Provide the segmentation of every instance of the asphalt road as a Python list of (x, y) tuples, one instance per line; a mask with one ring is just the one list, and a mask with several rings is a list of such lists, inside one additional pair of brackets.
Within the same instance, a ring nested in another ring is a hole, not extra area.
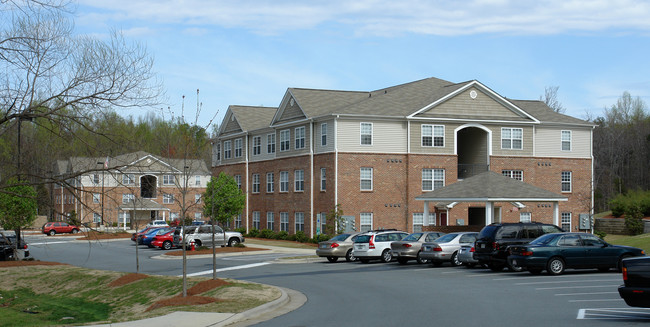
[[(308, 299), (307, 303), (295, 311), (262, 323), (257, 326), (297, 327), (302, 326), (502, 326), (644, 326), (650, 321), (650, 309), (629, 308), (616, 292), (623, 280), (617, 272), (600, 273), (594, 270), (569, 271), (563, 276), (532, 275), (528, 273), (495, 272), (485, 269), (473, 269), (445, 266), (437, 268), (426, 265), (372, 262), (368, 264), (339, 262), (331, 264), (324, 259), (314, 262), (286, 263), (276, 258), (291, 255), (286, 253), (218, 258), (218, 276), (244, 280), (290, 288), (304, 293)], [(63, 262), (88, 268), (131, 272), (135, 271), (135, 250), (131, 241), (73, 242), (58, 238), (29, 236), (31, 254), (37, 259)], [(140, 272), (149, 274), (180, 275), (182, 271), (181, 260), (159, 260), (160, 250), (139, 247)], [(209, 274), (211, 269), (211, 258), (188, 260), (188, 273)]]

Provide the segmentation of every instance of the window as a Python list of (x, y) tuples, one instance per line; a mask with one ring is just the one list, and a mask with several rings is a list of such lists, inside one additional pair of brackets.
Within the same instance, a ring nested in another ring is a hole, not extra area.
[(216, 145), (216, 151), (215, 149), (216, 155), (216, 161), (220, 161), (221, 159), (221, 145), (222, 144), (218, 143)]
[(288, 151), (290, 148), (290, 130), (286, 129), (288, 130), (284, 130), (280, 131), (280, 151)]
[(163, 185), (174, 185), (174, 176), (172, 175), (163, 175)]
[(260, 174), (253, 174), (252, 177), (252, 193), (260, 193)]
[(373, 124), (371, 123), (362, 123), (364, 122), (360, 123), (360, 144), (363, 145), (372, 145), (373, 141)]
[(259, 230), (260, 228), (260, 212), (258, 211), (254, 211), (253, 214), (253, 228)]
[(235, 152), (234, 157), (237, 158), (242, 157), (242, 139), (240, 138), (234, 140), (234, 150)]
[(231, 159), (232, 157), (232, 148), (231, 141), (225, 141), (224, 144), (224, 159)]
[(133, 194), (123, 194), (122, 197), (122, 203), (125, 204), (129, 203), (134, 201), (135, 197), (135, 195)]
[(93, 174), (93, 182), (94, 184), (98, 184), (100, 183), (99, 174)]
[(326, 146), (327, 144), (327, 123), (323, 123), (320, 125), (321, 131), (321, 146)]
[(302, 231), (304, 232), (304, 213), (302, 212), (296, 212), (295, 215), (295, 232)]
[(413, 213), (413, 232), (422, 232), (423, 220), (423, 213)]
[(202, 195), (200, 194), (195, 194), (195, 203), (197, 204), (201, 203), (201, 201)]
[(289, 223), (288, 212), (281, 212), (280, 215), (280, 231), (287, 231), (288, 233), (288, 225)]
[(239, 189), (241, 190), (241, 175), (235, 175), (234, 178)]
[(360, 168), (360, 190), (363, 191), (372, 191), (373, 187), (373, 168), (367, 168), (364, 167)]
[(118, 225), (119, 223), (123, 224), (130, 223), (130, 212), (128, 211), (122, 211), (118, 213)]
[(197, 175), (196, 177), (195, 175), (195, 184), (196, 186), (200, 186), (201, 184), (201, 176)]
[(135, 183), (135, 181), (134, 174), (123, 174), (122, 177), (122, 184), (126, 185), (130, 185)]
[(321, 168), (320, 170), (321, 174), (320, 181), (321, 181), (320, 186), (320, 191), (326, 191), (326, 168)]
[(430, 169), (422, 169), (422, 191), (432, 191), (444, 187), (444, 181), (445, 169)]
[(564, 192), (571, 192), (572, 188), (571, 184), (572, 174), (570, 171), (564, 171), (562, 172), (561, 173), (561, 191)]
[(200, 212), (195, 212), (194, 215), (194, 220), (197, 221), (201, 221), (202, 217), (202, 213)]
[(289, 182), (288, 173), (287, 171), (284, 171), (280, 172), (280, 192), (288, 192), (288, 188)]
[(508, 177), (521, 181), (523, 181), (523, 171), (521, 170), (502, 170), (502, 175)]
[(170, 220), (177, 220), (179, 217), (179, 213), (175, 212), (171, 212), (170, 215)]
[(373, 214), (371, 213), (360, 213), (360, 224), (359, 229), (360, 227), (360, 232), (364, 232), (367, 231), (372, 230), (372, 226)]
[(572, 132), (568, 130), (562, 130), (561, 133), (561, 150), (564, 151), (571, 151), (572, 141)]
[(174, 202), (174, 198), (173, 194), (163, 194), (163, 203), (166, 204), (173, 204)]
[(267, 153), (270, 154), (275, 153), (276, 150), (275, 145), (275, 141), (276, 135), (274, 134), (268, 134), (267, 137)]
[(444, 125), (421, 125), (422, 138), (421, 142), (423, 147), (444, 147)]
[(93, 193), (93, 203), (97, 203), (96, 204), (101, 202), (101, 197), (100, 193)]
[(294, 139), (295, 137), (295, 149), (301, 149), (305, 148), (305, 127), (296, 127), (294, 133), (295, 131)]
[(241, 228), (242, 226), (242, 216), (243, 215), (239, 214), (235, 217), (234, 224), (234, 228)]
[(101, 215), (98, 213), (93, 213), (93, 222), (96, 223), (101, 223)]
[(268, 173), (267, 172), (266, 179), (267, 182), (266, 187), (266, 192), (269, 193), (273, 193), (274, 191), (274, 173), (272, 172)]
[(326, 219), (327, 216), (326, 213), (322, 212), (321, 214), (320, 212), (320, 233), (322, 234), (326, 233), (327, 222)]
[(531, 212), (520, 212), (520, 222), (527, 223), (527, 222), (531, 222)]
[(561, 215), (561, 226), (560, 226), (563, 230), (568, 232), (571, 231), (571, 213), (569, 212), (562, 212)]
[(501, 128), (501, 149), (517, 149), (521, 150), (523, 147), (523, 130), (520, 128)]
[(295, 170), (294, 175), (294, 191), (296, 192), (300, 192), (304, 191), (304, 170)]
[(260, 155), (261, 153), (261, 136), (257, 136), (253, 137), (253, 155)]
[(267, 229), (272, 230), (274, 230), (274, 212), (267, 212), (267, 222), (266, 220), (267, 225)]

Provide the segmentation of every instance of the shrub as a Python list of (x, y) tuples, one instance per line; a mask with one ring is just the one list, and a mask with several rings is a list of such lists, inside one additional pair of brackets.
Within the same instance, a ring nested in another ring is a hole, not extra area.
[(602, 231), (596, 231), (595, 229), (594, 234), (597, 236), (602, 239), (604, 239), (606, 237), (607, 233)]
[(637, 235), (642, 234), (644, 230), (643, 215), (641, 211), (637, 207), (630, 212), (626, 212), (625, 225), (629, 232), (633, 235)]
[(266, 239), (273, 239), (275, 235), (275, 233), (271, 230), (267, 229), (263, 229), (259, 231), (259, 233), (258, 237)]
[(246, 246), (242, 243), (238, 243), (236, 244), (232, 247), (241, 248), (245, 248)]
[(248, 234), (248, 237), (257, 237), (259, 233), (259, 230), (255, 228), (254, 228), (250, 230)]
[(246, 228), (242, 227), (238, 228), (237, 227), (234, 231), (241, 233), (243, 235), (247, 234), (246, 233)]
[(317, 243), (329, 240), (331, 237), (330, 235), (326, 234), (319, 234), (314, 238), (310, 239), (309, 242), (318, 244)]
[(303, 243), (310, 239), (309, 238), (303, 231), (299, 231), (295, 233), (295, 241)]
[(275, 239), (280, 240), (286, 240), (288, 236), (288, 232), (284, 231), (281, 231), (276, 234), (275, 235)]

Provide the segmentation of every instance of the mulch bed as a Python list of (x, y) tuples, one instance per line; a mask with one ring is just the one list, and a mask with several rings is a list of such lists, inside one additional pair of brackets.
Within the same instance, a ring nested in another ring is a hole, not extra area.
[(132, 273), (122, 276), (115, 280), (111, 282), (108, 286), (112, 287), (116, 287), (121, 286), (137, 281), (148, 277), (149, 276), (145, 274)]
[(19, 261), (0, 261), (0, 268), (9, 267), (35, 266), (40, 265), (64, 265), (66, 264), (55, 262), (42, 261), (34, 260), (21, 260)]
[(174, 297), (158, 301), (145, 310), (148, 311), (167, 306), (198, 305), (224, 301), (212, 297), (198, 296), (198, 295), (218, 287), (231, 284), (221, 279), (211, 280), (201, 281), (186, 291), (188, 296), (184, 297), (180, 294)]
[[(268, 249), (261, 248), (245, 247), (216, 247), (216, 254), (227, 253), (236, 253), (254, 251), (268, 251)], [(192, 251), (187, 250), (185, 255), (199, 255), (212, 254), (213, 252), (212, 248), (203, 249)], [(166, 255), (173, 256), (182, 256), (182, 250), (177, 250), (175, 251), (170, 251), (165, 253)]]

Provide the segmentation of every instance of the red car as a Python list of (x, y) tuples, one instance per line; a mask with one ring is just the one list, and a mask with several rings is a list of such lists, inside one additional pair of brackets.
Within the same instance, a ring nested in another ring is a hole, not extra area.
[(42, 233), (52, 236), (58, 233), (69, 233), (76, 234), (81, 230), (78, 226), (69, 224), (64, 222), (48, 222), (42, 226)]
[(131, 240), (137, 243), (137, 239), (142, 235), (146, 234), (149, 231), (154, 228), (160, 228), (158, 227), (148, 226), (150, 227), (145, 227), (145, 228), (137, 232), (132, 234)]
[(173, 238), (175, 229), (172, 229), (167, 232), (163, 234), (156, 235), (153, 239), (151, 243), (152, 247), (158, 247), (164, 250), (168, 250), (175, 246), (173, 244)]

